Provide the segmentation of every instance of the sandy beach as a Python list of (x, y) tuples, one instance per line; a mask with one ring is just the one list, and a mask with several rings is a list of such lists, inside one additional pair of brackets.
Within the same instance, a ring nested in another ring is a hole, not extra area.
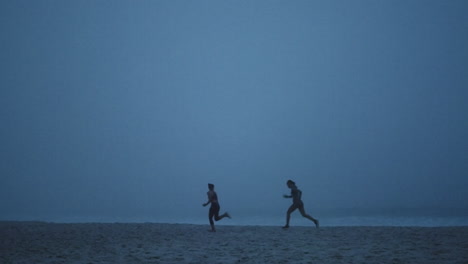
[(284, 231), (280, 227), (262, 226), (226, 226), (218, 225), (218, 233), (208, 232), (209, 225), (164, 224), (145, 223), (141, 224), (127, 224), (123, 223), (107, 224), (94, 223), (84, 224), (64, 224), (33, 222), (0, 222), (0, 262), (5, 264), (12, 263), (188, 263), (468, 263), (468, 227), (325, 227), (318, 229), (311, 227), (293, 227)]

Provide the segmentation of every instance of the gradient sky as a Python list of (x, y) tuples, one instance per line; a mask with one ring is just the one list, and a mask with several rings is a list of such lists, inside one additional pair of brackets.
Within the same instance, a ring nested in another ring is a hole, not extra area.
[(222, 208), (229, 208), (233, 213), (252, 212), (259, 214), (286, 210), (289, 202), (280, 197), (287, 192), (285, 181), (292, 178), (304, 192), (303, 199), (310, 211), (328, 208), (468, 208), (468, 15), (468, 2), (452, 0), (282, 1), (46, 1), (1, 1), (0, 6), (0, 219), (42, 219), (55, 217), (112, 216), (118, 217), (184, 215), (207, 211), (200, 205), (206, 201), (207, 182), (215, 183)]

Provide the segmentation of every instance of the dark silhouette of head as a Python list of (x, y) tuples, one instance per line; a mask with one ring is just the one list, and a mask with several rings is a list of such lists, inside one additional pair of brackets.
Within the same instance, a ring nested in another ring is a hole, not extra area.
[(291, 180), (288, 180), (287, 182), (287, 186), (290, 187), (295, 186), (295, 182)]
[(209, 183), (208, 186), (209, 190), (214, 190), (214, 184)]

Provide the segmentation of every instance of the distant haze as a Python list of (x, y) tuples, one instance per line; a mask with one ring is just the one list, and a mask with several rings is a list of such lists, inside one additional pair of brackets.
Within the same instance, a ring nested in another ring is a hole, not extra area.
[(44, 1), (1, 1), (0, 6), (0, 150), (0, 220), (34, 220), (100, 218), (131, 219), (137, 218), (185, 220), (195, 215), (205, 217), (208, 209), (201, 206), (206, 201), (207, 183), (215, 183), (223, 212), (226, 208), (234, 215), (253, 215), (284, 214), (291, 201), (281, 197), (288, 192), (286, 181), (292, 178), (302, 191), (306, 209), (312, 213), (339, 208), (404, 208), (467, 209), (468, 202), (468, 2), (452, 0), (376, 1)]

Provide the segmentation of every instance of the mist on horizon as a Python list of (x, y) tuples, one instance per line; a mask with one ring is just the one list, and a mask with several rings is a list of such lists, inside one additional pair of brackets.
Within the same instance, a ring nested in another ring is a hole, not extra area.
[(0, 128), (0, 220), (78, 219), (87, 217), (125, 219), (140, 218), (184, 220), (194, 216), (206, 216), (208, 208), (200, 206), (206, 201), (207, 183), (215, 183), (222, 209), (241, 216), (284, 215), (291, 201), (281, 197), (288, 192), (286, 181), (292, 178), (302, 191), (306, 210), (312, 214), (338, 210), (423, 209), (466, 212), (468, 205), (468, 118), (468, 30), (467, 1), (140, 1), (85, 2), (31, 1), (8, 1), (0, 3), (1, 31)]

